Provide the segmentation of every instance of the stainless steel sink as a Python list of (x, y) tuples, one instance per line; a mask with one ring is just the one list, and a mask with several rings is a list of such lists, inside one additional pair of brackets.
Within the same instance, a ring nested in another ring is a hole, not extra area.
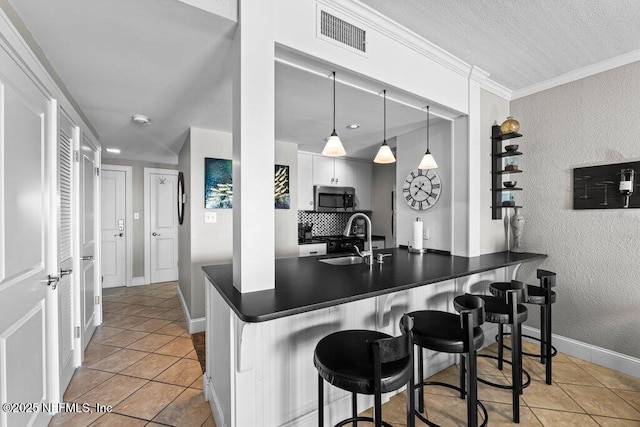
[(357, 256), (348, 256), (344, 257), (341, 257), (321, 259), (318, 261), (325, 263), (333, 265), (351, 265), (364, 263), (364, 258)]

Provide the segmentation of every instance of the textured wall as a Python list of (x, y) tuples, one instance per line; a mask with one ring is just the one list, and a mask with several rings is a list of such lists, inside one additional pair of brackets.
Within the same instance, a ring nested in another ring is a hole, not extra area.
[(637, 310), (640, 305), (640, 210), (572, 210), (571, 172), (576, 167), (636, 160), (640, 159), (640, 62), (628, 65), (513, 101), (510, 109), (521, 124), (522, 175), (517, 176), (523, 187), (524, 245), (527, 251), (548, 253), (549, 257), (542, 265), (558, 274), (558, 300), (554, 307), (554, 332), (558, 334), (638, 358), (640, 354), (640, 317)]

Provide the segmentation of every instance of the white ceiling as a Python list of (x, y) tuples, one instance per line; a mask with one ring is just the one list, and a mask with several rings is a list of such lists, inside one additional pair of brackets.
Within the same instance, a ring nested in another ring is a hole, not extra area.
[[(231, 40), (236, 27), (234, 22), (174, 0), (10, 0), (42, 49), (98, 133), (103, 147), (116, 147), (122, 150), (120, 158), (177, 164), (177, 155), (190, 126), (231, 131), (231, 79), (228, 65)], [(629, 0), (602, 2), (592, 0), (517, 2), (507, 0), (445, 1), (404, 0), (400, 3), (381, 0), (360, 0), (366, 5), (380, 12), (467, 62), (488, 71), (491, 79), (513, 90), (529, 86), (567, 72), (640, 48), (640, 2)], [(320, 152), (331, 130), (331, 82), (328, 65), (312, 64), (319, 75), (276, 62), (276, 139), (298, 143), (301, 150)], [(383, 87), (360, 76), (349, 76), (339, 71), (338, 80), (359, 81), (368, 91), (362, 91), (341, 83), (337, 86), (337, 130), (351, 158), (372, 158), (382, 139), (382, 98), (377, 94)], [(425, 113), (388, 100), (387, 138), (424, 126)], [(387, 88), (390, 98), (407, 100), (411, 105), (424, 106), (427, 102)], [(131, 120), (132, 114), (144, 114), (152, 118), (151, 126), (134, 125)], [(362, 124), (359, 130), (349, 130), (344, 127), (353, 122)]]
[(407, 0), (399, 1), (377, 0), (359, 0), (364, 4), (386, 16), (471, 65), (475, 65), (488, 72), (492, 80), (512, 90), (518, 90), (580, 68), (604, 61), (623, 54), (640, 49), (640, 0), (548, 0), (526, 1), (502, 0)]

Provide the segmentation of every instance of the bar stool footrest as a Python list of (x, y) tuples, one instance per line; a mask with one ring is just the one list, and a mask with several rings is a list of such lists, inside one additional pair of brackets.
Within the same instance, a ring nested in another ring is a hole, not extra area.
[[(536, 354), (523, 351), (522, 350), (522, 354), (525, 355), (532, 357), (541, 358), (543, 358), (547, 355), (540, 354)], [(545, 342), (539, 338), (532, 336), (526, 335), (522, 335), (523, 338), (527, 338), (540, 342), (541, 344), (545, 344)], [(556, 356), (557, 354), (557, 349), (552, 344), (551, 348), (552, 348), (551, 356), (552, 358)], [(508, 346), (503, 344), (503, 348), (505, 348), (509, 350), (512, 348)], [(503, 335), (504, 337), (509, 336), (512, 334), (510, 333), (504, 333)], [(495, 337), (496, 342), (498, 342), (498, 340), (499, 336), (497, 334)]]
[[(422, 381), (424, 382), (415, 385), (414, 388), (417, 389), (421, 387), (428, 386), (439, 386), (449, 388), (457, 391), (462, 393), (466, 392), (459, 387), (447, 383), (431, 381)], [(486, 427), (488, 424), (488, 414), (486, 408), (480, 400), (477, 400), (477, 406), (480, 407), (483, 417), (483, 423), (478, 427)], [(416, 409), (415, 414), (421, 421), (432, 427), (439, 427), (441, 426), (430, 421)], [(417, 394), (414, 396), (418, 396)]]
[[(479, 377), (478, 376), (477, 380), (482, 383), (491, 386), (502, 389), (513, 390), (513, 385), (506, 385), (494, 383)], [(521, 387), (523, 389), (527, 388), (531, 382), (531, 378), (529, 373), (522, 367), (522, 373), (526, 376), (526, 381), (524, 381)], [(484, 354), (478, 354), (477, 357), (483, 357), (498, 360), (500, 359), (496, 356)], [(512, 365), (512, 361), (504, 360), (503, 358), (503, 363), (507, 364)]]
[[(352, 417), (344, 420), (335, 425), (334, 427), (339, 427), (344, 426), (351, 423), (356, 422), (363, 421), (361, 422), (375, 423), (374, 418), (370, 417), (366, 417), (358, 416), (356, 417)], [(381, 422), (383, 427), (392, 427), (394, 426), (382, 420)]]

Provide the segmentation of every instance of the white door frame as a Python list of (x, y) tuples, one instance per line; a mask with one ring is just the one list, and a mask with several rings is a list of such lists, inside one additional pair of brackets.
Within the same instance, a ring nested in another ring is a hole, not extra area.
[(133, 220), (132, 193), (132, 166), (113, 165), (109, 164), (103, 164), (101, 167), (103, 171), (107, 170), (112, 171), (121, 171), (125, 173), (125, 223), (126, 237), (125, 241), (126, 249), (126, 261), (125, 286), (129, 287), (132, 283), (132, 242), (133, 228), (132, 230)]
[(145, 274), (144, 278), (145, 284), (150, 284), (151, 279), (150, 274), (151, 270), (150, 241), (149, 237), (151, 233), (150, 202), (150, 174), (155, 173), (178, 176), (178, 169), (149, 168), (145, 166), (144, 171), (144, 231), (145, 235), (144, 242), (145, 270)]

